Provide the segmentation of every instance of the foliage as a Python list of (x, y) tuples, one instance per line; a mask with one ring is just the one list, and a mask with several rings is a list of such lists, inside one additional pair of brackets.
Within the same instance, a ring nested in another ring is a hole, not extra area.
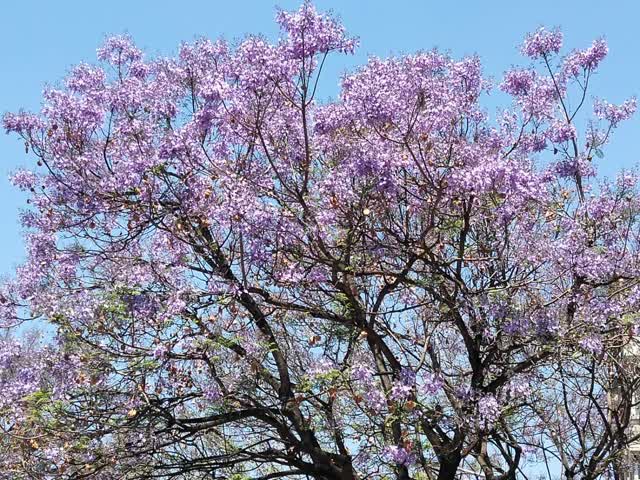
[(590, 79), (608, 52), (603, 40), (561, 57), (562, 33), (541, 29), (526, 37), (521, 51), (534, 63), (507, 71), (499, 88), (514, 99), (494, 120), (480, 107), (481, 96), (490, 90), (477, 57), (456, 60), (435, 50), (385, 59), (375, 58), (342, 80), (339, 99), (321, 103), (317, 83), (327, 56), (352, 52), (357, 45), (337, 20), (304, 3), (298, 11), (276, 14), (283, 36), (275, 45), (253, 35), (235, 45), (205, 39), (182, 45), (176, 57), (147, 60), (127, 36), (111, 37), (98, 52), (99, 65), (81, 64), (71, 72), (62, 88), (45, 90), (42, 111), (4, 115), (4, 128), (21, 136), (38, 167), (15, 173), (13, 183), (32, 194), (21, 219), (27, 232), (28, 260), (1, 289), (0, 318), (7, 332), (35, 319), (51, 341), (9, 337), (0, 344), (0, 424), (6, 433), (0, 443), (0, 466), (6, 478), (178, 478), (450, 479), (457, 475), (505, 479), (561, 464), (566, 477), (589, 479), (612, 474), (632, 434), (628, 427), (638, 377), (633, 352), (640, 300), (638, 269), (639, 200), (636, 173), (624, 172), (613, 182), (598, 177), (597, 168), (613, 129), (635, 111), (635, 99), (617, 106), (598, 99), (586, 128), (578, 129)]

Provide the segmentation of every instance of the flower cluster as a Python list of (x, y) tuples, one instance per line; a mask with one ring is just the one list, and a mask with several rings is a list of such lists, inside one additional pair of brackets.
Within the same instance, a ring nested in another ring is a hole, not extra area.
[[(37, 341), (23, 334), (0, 341), (0, 423), (10, 434), (0, 442), (0, 469), (26, 469), (33, 478), (129, 478), (132, 472), (159, 477), (208, 476), (212, 471), (229, 478), (244, 470), (263, 478), (301, 471), (313, 478), (389, 478), (479, 468), (483, 444), (492, 444), (484, 473), (519, 462), (510, 452), (524, 451), (527, 461), (544, 451), (569, 462), (566, 471), (583, 472), (585, 453), (615, 426), (602, 424), (615, 415), (602, 392), (612, 391), (609, 372), (635, 368), (631, 361), (602, 354), (625, 349), (640, 328), (640, 203), (637, 174), (626, 172), (613, 182), (599, 181), (598, 164), (613, 129), (635, 112), (635, 98), (617, 106), (597, 100), (594, 120), (584, 133), (577, 123), (590, 76), (608, 53), (604, 40), (552, 62), (563, 41), (560, 31), (540, 29), (526, 37), (521, 53), (540, 62), (507, 71), (499, 88), (511, 99), (495, 119), (481, 103), (491, 87), (476, 56), (457, 58), (437, 50), (387, 58), (375, 58), (343, 77), (338, 98), (321, 102), (319, 77), (326, 54), (353, 52), (356, 42), (335, 17), (321, 14), (307, 1), (295, 12), (278, 11), (281, 39), (252, 35), (235, 43), (202, 39), (181, 46), (174, 58), (147, 58), (128, 35), (109, 38), (98, 52), (98, 64), (79, 64), (57, 88), (47, 88), (40, 112), (5, 114), (3, 128), (20, 136), (35, 164), (14, 173), (12, 183), (29, 194), (29, 208), (22, 213), (28, 258), (0, 288), (0, 326), (9, 328), (36, 320), (48, 333)], [(616, 443), (602, 457), (616, 458), (622, 447)], [(564, 441), (540, 444), (540, 438), (560, 438)], [(604, 469), (583, 476), (598, 479)]]
[(598, 39), (593, 42), (592, 46), (585, 50), (579, 51), (575, 51), (570, 54), (564, 59), (563, 68), (563, 73), (568, 76), (577, 76), (585, 70), (595, 70), (608, 53), (608, 47), (604, 39)]
[(522, 46), (521, 50), (524, 55), (534, 59), (547, 56), (552, 53), (558, 53), (562, 47), (563, 41), (563, 34), (559, 29), (549, 30), (541, 26), (539, 29), (527, 36)]
[(621, 122), (630, 118), (635, 112), (637, 108), (637, 101), (634, 97), (627, 100), (620, 105), (615, 105), (602, 100), (597, 100), (594, 105), (594, 112), (597, 117), (608, 121), (614, 126), (618, 125)]
[(410, 450), (402, 446), (387, 446), (384, 450), (384, 454), (388, 459), (391, 462), (395, 464), (405, 466), (409, 466), (416, 462), (416, 455)]

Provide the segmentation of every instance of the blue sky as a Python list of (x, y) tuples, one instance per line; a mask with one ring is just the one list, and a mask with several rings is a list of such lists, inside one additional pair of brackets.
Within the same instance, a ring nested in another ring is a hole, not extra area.
[[(368, 55), (384, 56), (437, 47), (457, 57), (477, 53), (482, 57), (485, 74), (498, 79), (507, 68), (522, 61), (516, 48), (525, 33), (541, 25), (563, 27), (566, 47), (585, 48), (595, 37), (604, 36), (609, 43), (610, 53), (592, 84), (592, 94), (616, 103), (632, 95), (640, 95), (640, 34), (639, 30), (640, 4), (637, 0), (611, 1), (538, 0), (484, 1), (459, 0), (455, 2), (425, 0), (315, 1), (320, 10), (332, 10), (340, 16), (350, 32), (360, 37), (361, 46), (354, 57), (334, 57), (323, 77), (324, 96), (336, 96), (340, 74), (364, 62)], [(201, 36), (237, 39), (248, 33), (261, 32), (274, 39), (278, 32), (273, 20), (276, 4), (288, 10), (297, 8), (299, 1), (246, 0), (220, 1), (113, 0), (98, 2), (75, 0), (23, 0), (4, 3), (0, 31), (0, 55), (3, 71), (0, 77), (0, 111), (34, 110), (39, 107), (42, 88), (47, 84), (56, 84), (75, 63), (95, 60), (95, 51), (107, 34), (128, 32), (147, 53), (167, 55), (175, 52), (180, 42)], [(35, 160), (25, 155), (23, 145), (15, 136), (0, 135), (0, 274), (9, 274), (25, 255), (16, 213), (25, 205), (25, 198), (11, 186), (7, 179), (8, 174), (20, 166), (31, 166)], [(604, 171), (610, 174), (623, 167), (633, 167), (640, 159), (640, 153), (635, 141), (640, 131), (640, 115), (617, 130), (612, 144), (605, 150)]]

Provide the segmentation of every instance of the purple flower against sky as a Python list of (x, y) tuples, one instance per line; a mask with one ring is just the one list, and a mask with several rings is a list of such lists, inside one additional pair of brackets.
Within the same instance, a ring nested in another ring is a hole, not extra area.
[(549, 30), (544, 27), (540, 27), (540, 28), (526, 37), (521, 49), (523, 54), (533, 59), (536, 59), (550, 54), (559, 52), (563, 43), (563, 37), (562, 33), (559, 29)]
[(609, 121), (614, 127), (622, 121), (629, 119), (635, 112), (637, 107), (637, 101), (635, 97), (627, 100), (620, 105), (616, 105), (597, 99), (594, 105), (594, 112), (596, 117)]
[(608, 47), (604, 39), (598, 39), (593, 42), (592, 46), (585, 50), (578, 50), (571, 53), (564, 59), (563, 68), (563, 74), (569, 76), (577, 76), (585, 70), (593, 70), (597, 68), (600, 63), (606, 56), (608, 52)]
[[(598, 172), (614, 129), (635, 112), (635, 98), (618, 105), (596, 100), (593, 119), (588, 117), (591, 79), (608, 53), (604, 40), (560, 58), (561, 31), (541, 28), (527, 36), (522, 47), (526, 65), (509, 68), (489, 109), (486, 98), (494, 87), (478, 56), (459, 57), (438, 49), (370, 59), (343, 75), (333, 99), (327, 89), (336, 54), (352, 54), (357, 43), (338, 19), (305, 2), (296, 11), (277, 11), (278, 39), (256, 34), (232, 41), (200, 39), (181, 45), (174, 56), (146, 56), (129, 35), (109, 37), (98, 51), (98, 61), (71, 68), (65, 80), (45, 89), (38, 113), (7, 113), (2, 121), (33, 161), (11, 179), (30, 199), (20, 217), (25, 230), (26, 259), (0, 288), (0, 428), (0, 469), (14, 476), (113, 479), (136, 475), (174, 478), (239, 475), (381, 480), (385, 478), (453, 478), (463, 469), (482, 466), (486, 478), (519, 475), (545, 455), (565, 461), (564, 470), (589, 479), (612, 475), (610, 460), (624, 454), (625, 429), (610, 419), (626, 418), (605, 392), (633, 399), (637, 366), (620, 353), (636, 339), (640, 301), (640, 197), (635, 172), (608, 181)], [(44, 327), (41, 338), (25, 334), (33, 324)]]

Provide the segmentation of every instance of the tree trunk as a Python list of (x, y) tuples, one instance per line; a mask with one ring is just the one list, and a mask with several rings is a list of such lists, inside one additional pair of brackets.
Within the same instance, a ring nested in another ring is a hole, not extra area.
[(452, 454), (445, 457), (439, 457), (439, 469), (438, 473), (437, 480), (453, 480), (456, 478), (456, 474), (461, 461), (461, 456), (458, 454)]

